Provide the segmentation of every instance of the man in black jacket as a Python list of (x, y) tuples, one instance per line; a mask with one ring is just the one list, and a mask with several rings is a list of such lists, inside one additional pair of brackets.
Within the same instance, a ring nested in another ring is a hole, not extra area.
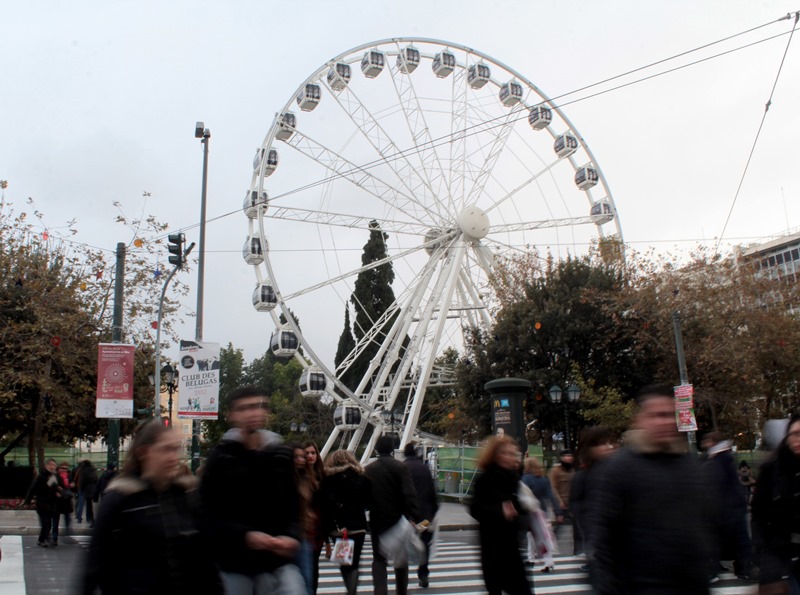
[[(61, 491), (66, 488), (56, 472), (57, 464), (53, 458), (47, 460), (45, 466), (32, 482), (25, 499), (25, 503), (29, 504), (34, 497), (36, 501), (36, 510), (40, 523), (40, 532), (37, 545), (46, 548), (51, 534), (54, 517), (58, 522), (58, 502)], [(57, 534), (54, 534), (50, 545), (57, 546)]]
[(592, 581), (599, 595), (703, 595), (709, 593), (710, 563), (715, 551), (715, 510), (714, 495), (701, 464), (696, 457), (685, 453), (685, 440), (677, 429), (672, 386), (653, 386), (643, 388), (636, 397), (638, 408), (625, 447), (598, 470), (596, 486), (596, 504), (593, 508), (590, 541), (594, 555), (590, 569)]
[[(378, 459), (366, 467), (365, 472), (371, 481), (372, 493), (372, 506), (370, 510), (370, 520), (373, 554), (372, 572), (374, 595), (386, 595), (388, 591), (387, 560), (380, 550), (380, 535), (397, 523), (404, 516), (413, 523), (419, 521), (417, 496), (408, 468), (402, 463), (393, 458), (394, 441), (392, 436), (381, 436), (376, 443)], [(395, 567), (396, 590), (398, 595), (406, 595), (408, 586), (408, 567)]]
[(256, 386), (238, 388), (230, 394), (228, 420), (232, 427), (209, 455), (202, 478), (201, 490), (206, 526), (227, 595), (259, 595), (273, 592), (290, 595), (306, 595), (305, 583), (293, 560), (299, 546), (300, 533), (298, 497), (291, 450), (281, 445), (278, 435), (263, 429), (267, 421), (268, 405), (266, 393)]
[[(421, 457), (417, 455), (415, 442), (409, 442), (404, 449), (405, 463), (409, 470), (415, 489), (419, 506), (419, 516), (421, 520), (432, 523), (438, 509), (438, 502), (435, 485), (430, 471)], [(425, 554), (418, 567), (418, 576), (421, 588), (429, 587), (429, 572), (428, 559), (430, 552), (430, 547), (433, 536), (432, 527), (420, 534), (421, 539), (425, 545)]]

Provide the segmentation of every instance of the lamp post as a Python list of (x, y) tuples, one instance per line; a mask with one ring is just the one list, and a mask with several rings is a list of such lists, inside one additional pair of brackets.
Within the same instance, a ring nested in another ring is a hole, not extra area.
[[(159, 393), (159, 403), (160, 401), (160, 393), (161, 387), (165, 388), (168, 392), (168, 416), (170, 428), (173, 423), (173, 417), (172, 413), (173, 405), (173, 395), (178, 386), (176, 377), (175, 376), (175, 369), (168, 363), (161, 367)], [(148, 377), (150, 384), (155, 387), (156, 381), (155, 375), (151, 373)]]
[[(567, 389), (567, 399), (563, 399), (564, 411), (564, 445), (568, 450), (570, 447), (568, 413), (568, 402), (575, 403), (580, 399), (580, 388), (575, 384), (571, 384)], [(549, 396), (552, 403), (557, 404), (562, 402), (563, 390), (557, 385), (552, 385), (549, 390)]]
[(384, 422), (384, 426), (389, 425), (391, 430), (389, 435), (392, 436), (393, 442), (393, 448), (396, 448), (395, 440), (397, 439), (396, 424), (397, 420), (395, 417), (395, 411), (392, 409), (383, 409), (381, 412), (381, 416)]
[[(203, 146), (203, 163), (199, 236), (198, 275), (195, 341), (199, 342), (203, 341), (204, 275), (206, 221), (207, 189), (209, 147), (211, 134), (209, 129), (205, 127), (204, 122), (197, 122), (195, 128), (195, 138), (200, 139)], [(192, 471), (196, 473), (200, 463), (200, 423), (197, 419), (192, 421)]]

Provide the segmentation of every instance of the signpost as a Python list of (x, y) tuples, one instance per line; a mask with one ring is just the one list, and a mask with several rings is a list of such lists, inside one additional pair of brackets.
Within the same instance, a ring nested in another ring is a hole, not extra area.
[(114, 419), (133, 417), (134, 398), (134, 360), (135, 346), (131, 345), (115, 343), (99, 343), (98, 348), (97, 393), (96, 417)]

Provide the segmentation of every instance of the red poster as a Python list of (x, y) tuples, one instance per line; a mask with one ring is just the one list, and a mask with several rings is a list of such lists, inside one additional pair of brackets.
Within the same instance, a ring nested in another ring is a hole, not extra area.
[(100, 343), (98, 347), (98, 367), (96, 417), (101, 418), (133, 418), (133, 395), (134, 359), (135, 345), (108, 343)]

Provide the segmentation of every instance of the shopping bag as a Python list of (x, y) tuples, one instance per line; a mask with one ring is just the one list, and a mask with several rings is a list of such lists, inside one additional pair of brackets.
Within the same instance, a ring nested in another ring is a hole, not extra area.
[(550, 526), (545, 514), (541, 511), (532, 513), (530, 519), (530, 531), (534, 541), (537, 556), (542, 557), (548, 553), (551, 555), (557, 553), (557, 544), (551, 531)]
[(405, 517), (401, 517), (397, 523), (379, 536), (379, 548), (382, 554), (396, 567), (404, 567), (417, 564), (424, 558), (425, 547), (416, 530), (413, 526)]
[(353, 562), (354, 552), (354, 541), (348, 538), (347, 531), (345, 530), (341, 538), (337, 538), (334, 544), (330, 560), (335, 564), (342, 566), (351, 566)]

